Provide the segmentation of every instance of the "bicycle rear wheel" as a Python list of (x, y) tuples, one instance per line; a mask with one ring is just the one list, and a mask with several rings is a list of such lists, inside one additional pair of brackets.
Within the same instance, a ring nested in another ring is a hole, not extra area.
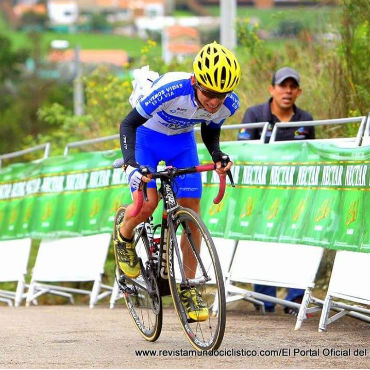
[[(222, 272), (217, 254), (211, 235), (198, 215), (192, 210), (185, 208), (181, 208), (174, 214), (174, 220), (169, 230), (167, 243), (168, 247), (167, 262), (171, 293), (176, 311), (186, 336), (196, 350), (214, 350), (220, 347), (224, 335), (226, 319), (226, 310), (225, 293)], [(203, 321), (196, 321), (189, 317), (188, 313), (182, 302), (179, 291), (180, 288), (195, 288), (200, 294), (209, 312), (208, 318)], [(180, 244), (184, 246), (197, 261), (195, 268), (189, 265), (184, 265), (183, 254)], [(195, 230), (200, 234), (201, 242), (200, 254), (197, 250), (194, 235)]]
[[(163, 316), (162, 302), (154, 272), (150, 266), (148, 255), (150, 246), (145, 230), (141, 233), (139, 230), (135, 240), (135, 245), (136, 251), (141, 260), (141, 274), (135, 279), (129, 279), (123, 275), (119, 277), (118, 268), (116, 268), (116, 276), (119, 287), (123, 294), (130, 316), (141, 335), (148, 341), (155, 342), (161, 333)], [(113, 238), (116, 238), (117, 226), (122, 222), (126, 210), (126, 206), (121, 206), (116, 213), (114, 224)]]

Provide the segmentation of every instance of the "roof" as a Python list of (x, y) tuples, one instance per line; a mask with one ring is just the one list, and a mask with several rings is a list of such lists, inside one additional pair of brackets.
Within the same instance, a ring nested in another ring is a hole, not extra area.
[(61, 5), (67, 5), (74, 4), (78, 5), (78, 2), (75, 0), (48, 0), (49, 3)]
[[(122, 66), (128, 62), (128, 56), (126, 52), (122, 50), (80, 50), (79, 55), (81, 63), (92, 64), (113, 64), (118, 66)], [(51, 51), (48, 56), (48, 60), (51, 62), (69, 62), (74, 60), (75, 56), (74, 50), (70, 49), (64, 51), (56, 50)]]
[(198, 31), (196, 28), (184, 26), (175, 25), (165, 28), (168, 35), (168, 43), (167, 48), (174, 54), (180, 54), (184, 55), (188, 54), (190, 55), (195, 54), (201, 49), (200, 42), (200, 36)]
[(172, 38), (176, 38), (180, 36), (182, 36), (194, 38), (198, 39), (199, 37), (199, 33), (197, 29), (192, 27), (188, 27), (184, 26), (175, 25), (173, 26), (169, 26), (166, 28), (166, 32), (167, 32), (169, 37)]
[(178, 43), (174, 44), (170, 44), (168, 47), (171, 52), (175, 54), (181, 54), (183, 55), (188, 54), (192, 55), (197, 53), (200, 50), (200, 46), (195, 44), (183, 44)]
[(143, 8), (151, 4), (160, 4), (165, 5), (165, 0), (78, 0), (79, 7), (111, 8), (132, 9)]
[(13, 7), (14, 13), (18, 16), (20, 16), (28, 12), (33, 12), (39, 14), (46, 14), (46, 6), (43, 4), (36, 4), (34, 5), (21, 3)]

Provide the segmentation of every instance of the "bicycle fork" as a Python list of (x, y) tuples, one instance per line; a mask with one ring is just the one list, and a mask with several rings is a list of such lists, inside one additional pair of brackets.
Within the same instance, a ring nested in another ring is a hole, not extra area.
[(169, 229), (171, 237), (169, 242), (173, 244), (172, 248), (169, 248), (169, 253), (172, 253), (169, 257), (170, 264), (169, 268), (169, 272), (172, 278), (174, 275), (174, 256), (171, 256), (173, 252), (177, 258), (181, 277), (180, 287), (185, 287), (194, 286), (198, 285), (203, 284), (211, 280), (207, 273), (194, 240), (188, 227), (186, 223), (182, 223), (185, 232), (188, 238), (191, 249), (195, 256), (197, 265), (199, 265), (202, 272), (202, 277), (195, 279), (187, 278), (185, 272), (181, 255), (179, 244), (177, 241), (176, 231), (173, 222), (169, 222)]

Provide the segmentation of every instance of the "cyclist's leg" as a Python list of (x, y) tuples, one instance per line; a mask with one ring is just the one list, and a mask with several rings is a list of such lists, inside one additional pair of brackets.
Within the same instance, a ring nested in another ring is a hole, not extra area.
[[(180, 205), (193, 210), (198, 214), (200, 214), (200, 200), (202, 192), (202, 188), (201, 177), (199, 173), (182, 176), (176, 178), (174, 187)], [(190, 133), (182, 134), (182, 143), (181, 152), (178, 152), (176, 156), (172, 157), (169, 164), (179, 168), (184, 168), (199, 165), (197, 150), (194, 134), (195, 133), (191, 132)], [(183, 253), (184, 270), (187, 278), (194, 278), (197, 262), (195, 256), (191, 251), (186, 238), (182, 234), (181, 241), (181, 246)], [(201, 237), (198, 230), (192, 223), (190, 227), (192, 233), (192, 237), (196, 244), (199, 252), (201, 241)]]
[[(130, 214), (136, 203), (138, 193), (135, 189), (131, 189), (133, 199), (133, 203), (127, 207), (124, 220), (120, 228), (120, 233), (124, 238), (129, 240), (133, 237), (134, 229), (137, 225), (146, 220), (154, 211), (158, 203), (158, 198), (155, 179), (147, 184), (148, 201), (144, 201), (141, 211), (137, 216), (133, 217)], [(138, 127), (136, 135), (136, 142), (135, 153), (136, 161), (141, 165), (148, 167), (150, 170), (155, 171), (160, 158), (161, 153), (159, 151), (160, 146), (157, 142), (155, 137), (157, 133), (144, 127)]]
[[(200, 215), (200, 201), (202, 190), (201, 175), (198, 173), (177, 177), (174, 182), (174, 188), (180, 205), (184, 207), (189, 208)], [(194, 132), (176, 135), (173, 141), (181, 140), (174, 146), (178, 148), (176, 155), (172, 155), (166, 163), (179, 168), (191, 167), (199, 164), (197, 149), (194, 134)], [(183, 286), (179, 286), (179, 293), (183, 306), (185, 307), (190, 318), (196, 321), (205, 321), (209, 316), (209, 311), (207, 306), (203, 300), (199, 287)], [(186, 278), (192, 279), (195, 278), (197, 267), (197, 260), (189, 240), (189, 236), (185, 235), (185, 229), (184, 227), (181, 237), (180, 245), (182, 250), (182, 262)], [(201, 237), (199, 229), (192, 221), (186, 225), (190, 228), (192, 241), (195, 245), (195, 247), (200, 253)]]
[[(180, 242), (183, 255), (184, 271), (187, 278), (194, 278), (197, 266), (197, 262), (193, 252), (191, 250), (187, 240), (183, 234)], [(200, 198), (179, 198), (178, 201), (181, 206), (192, 209), (197, 213), (200, 214)], [(195, 241), (198, 251), (200, 251), (201, 237), (199, 230), (195, 228), (193, 224), (190, 224), (190, 228), (194, 242)]]
[[(137, 200), (138, 191), (134, 189), (131, 189), (134, 203), (128, 206), (124, 215), (123, 221), (118, 224), (115, 233), (116, 236), (114, 241), (115, 251), (116, 263), (120, 270), (127, 276), (134, 279), (140, 275), (140, 262), (135, 249), (134, 236), (134, 230), (136, 226), (143, 222), (152, 214), (156, 207), (158, 202), (158, 198), (155, 181), (150, 181), (148, 185), (147, 193), (148, 197), (148, 201), (144, 201), (142, 208), (137, 216), (131, 216), (131, 212)], [(158, 162), (156, 158), (155, 148), (147, 147), (144, 137), (138, 130), (136, 140), (136, 160), (142, 165), (146, 166), (151, 169), (155, 169)]]
[(137, 216), (133, 217), (129, 214), (133, 208), (136, 201), (137, 195), (137, 191), (133, 191), (133, 204), (129, 205), (127, 208), (124, 219), (120, 226), (120, 233), (124, 238), (129, 240), (132, 239), (135, 227), (146, 220), (150, 216), (151, 216), (155, 209), (158, 203), (158, 196), (156, 188), (151, 188), (151, 187), (147, 189), (148, 201), (144, 201), (142, 208), (140, 212)]

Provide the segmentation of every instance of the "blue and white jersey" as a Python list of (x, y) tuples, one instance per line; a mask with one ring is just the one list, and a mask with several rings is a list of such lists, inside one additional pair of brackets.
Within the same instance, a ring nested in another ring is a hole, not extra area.
[(227, 118), (235, 113), (240, 104), (238, 96), (234, 93), (230, 93), (226, 98), (218, 111), (212, 114), (208, 112), (197, 104), (194, 94), (194, 89), (191, 80), (191, 74), (182, 72), (170, 72), (163, 75), (153, 82), (152, 90), (140, 100), (136, 107), (139, 114), (148, 119), (143, 125), (152, 130), (168, 135), (174, 135), (192, 131), (194, 125), (199, 124), (204, 122), (214, 128), (220, 127)]

